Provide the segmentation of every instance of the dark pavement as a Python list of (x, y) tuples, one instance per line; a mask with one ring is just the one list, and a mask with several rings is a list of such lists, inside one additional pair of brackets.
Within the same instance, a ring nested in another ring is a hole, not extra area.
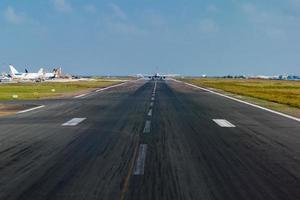
[[(10, 200), (43, 199), (176, 199), (202, 199), (263, 200), (270, 199), (279, 200), (300, 199), (300, 123), (205, 91), (200, 90), (172, 81), (144, 81), (140, 80), (101, 92), (89, 95), (85, 98), (42, 101), (44, 108), (13, 116), (0, 118), (0, 199)], [(61, 126), (66, 122), (74, 118), (87, 118), (76, 126)], [(224, 119), (236, 127), (222, 127), (212, 119)]]

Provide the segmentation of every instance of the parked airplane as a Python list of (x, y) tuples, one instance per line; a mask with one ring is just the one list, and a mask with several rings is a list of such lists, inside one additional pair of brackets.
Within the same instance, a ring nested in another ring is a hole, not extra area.
[(10, 82), (12, 80), (10, 76), (11, 75), (5, 74), (7, 73), (2, 73), (0, 76), (0, 82)]
[(12, 79), (24, 81), (28, 80), (35, 81), (42, 81), (43, 79), (43, 71), (42, 67), (37, 73), (29, 73), (26, 69), (26, 72), (24, 73), (19, 72), (12, 66), (14, 65), (9, 65), (10, 71), (10, 75)]
[(52, 72), (45, 72), (43, 73), (43, 77), (45, 80), (54, 79), (57, 77), (57, 70), (55, 69), (54, 68)]

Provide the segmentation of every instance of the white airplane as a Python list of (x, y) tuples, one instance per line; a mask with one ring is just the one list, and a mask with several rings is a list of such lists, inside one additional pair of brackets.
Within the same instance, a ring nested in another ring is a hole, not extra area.
[(43, 76), (44, 78), (44, 80), (48, 80), (58, 78), (61, 76), (61, 68), (59, 67), (57, 68), (55, 68), (51, 71), (53, 72), (44, 72)]
[(56, 69), (54, 69), (53, 72), (45, 72), (43, 73), (43, 77), (45, 80), (54, 79), (57, 77)]
[(4, 73), (3, 72), (0, 76), (0, 82), (10, 82), (12, 79), (8, 74)]
[(175, 77), (179, 75), (177, 74), (162, 74), (156, 73), (153, 75), (148, 75), (138, 74), (137, 77), (140, 77), (145, 79), (158, 80), (163, 80), (170, 77)]
[(10, 71), (10, 75), (12, 78), (13, 79), (24, 81), (28, 80), (35, 81), (42, 81), (43, 79), (43, 71), (42, 67), (37, 73), (29, 73), (26, 69), (26, 72), (25, 73), (21, 73), (16, 70), (13, 66), (14, 65), (9, 65)]

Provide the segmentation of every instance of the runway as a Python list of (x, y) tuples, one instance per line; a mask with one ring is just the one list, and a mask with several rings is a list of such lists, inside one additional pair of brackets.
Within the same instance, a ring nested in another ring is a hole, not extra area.
[(43, 199), (168, 199), (201, 199), (264, 200), (268, 199), (281, 200), (295, 200), (300, 198), (300, 123), (296, 121), (238, 102), (170, 80), (162, 81), (139, 81), (131, 82), (106, 90), (96, 92), (76, 98), (57, 100), (45, 100), (37, 102), (46, 106), (13, 116), (0, 118), (0, 199), (10, 200)]

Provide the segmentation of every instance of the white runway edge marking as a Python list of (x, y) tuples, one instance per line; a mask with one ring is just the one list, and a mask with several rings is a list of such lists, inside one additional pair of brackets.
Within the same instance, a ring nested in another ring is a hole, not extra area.
[(140, 144), (139, 149), (138, 157), (137, 158), (134, 169), (133, 174), (136, 175), (142, 175), (144, 174), (144, 170), (146, 157), (147, 148), (147, 144)]
[(223, 127), (237, 127), (228, 121), (224, 119), (214, 119), (212, 120), (220, 126)]
[(237, 99), (233, 97), (227, 96), (223, 94), (217, 92), (204, 88), (191, 84), (180, 81), (173, 79), (169, 79), (176, 82), (188, 85), (195, 88), (209, 92), (223, 97), (226, 98), (242, 103), (253, 107), (267, 111), (281, 116), (284, 117), (300, 122), (300, 118), (294, 117), (283, 113), (266, 108), (258, 105), (254, 104), (238, 99)]
[(63, 124), (61, 125), (64, 126), (75, 126), (85, 120), (87, 118), (74, 118), (70, 120)]
[(149, 120), (147, 120), (145, 124), (145, 126), (143, 132), (144, 133), (149, 133), (151, 128), (151, 121)]
[(106, 90), (120, 86), (125, 84), (128, 82), (123, 82), (125, 83), (121, 83), (116, 85), (110, 86), (103, 88), (97, 89), (96, 92), (98, 92)]
[(152, 116), (152, 109), (150, 109), (148, 113), (148, 116)]
[[(102, 88), (96, 90), (95, 92), (99, 92), (102, 91), (116, 87), (126, 84), (128, 82), (132, 82), (130, 81), (126, 81), (124, 82), (119, 84), (106, 87)], [(85, 97), (89, 95), (93, 94), (92, 91), (91, 93), (87, 93), (75, 96), (74, 98), (80, 98)], [(137, 81), (141, 79), (136, 79), (138, 80), (134, 80)]]
[(86, 94), (82, 94), (74, 97), (75, 98), (79, 98), (83, 97), (87, 95), (87, 92)]
[(46, 106), (42, 105), (40, 106), (39, 106), (28, 109), (20, 111), (17, 112), (17, 114), (25, 113), (31, 111), (41, 108), (45, 107)]

